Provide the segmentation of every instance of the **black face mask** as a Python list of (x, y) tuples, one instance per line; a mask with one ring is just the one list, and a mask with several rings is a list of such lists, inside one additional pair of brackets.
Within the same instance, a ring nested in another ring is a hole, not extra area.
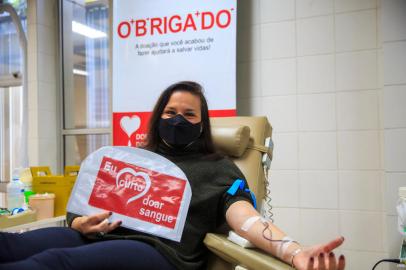
[(172, 146), (177, 147), (183, 147), (189, 144), (198, 139), (201, 133), (202, 128), (201, 122), (194, 124), (185, 119), (182, 115), (179, 114), (171, 118), (163, 119), (161, 117), (159, 124), (159, 132), (160, 136), (164, 141)]

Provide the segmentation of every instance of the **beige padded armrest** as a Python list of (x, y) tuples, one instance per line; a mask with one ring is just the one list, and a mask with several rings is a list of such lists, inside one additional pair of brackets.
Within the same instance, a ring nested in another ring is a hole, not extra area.
[(227, 239), (225, 235), (209, 233), (205, 236), (204, 242), (207, 248), (220, 257), (229, 262), (235, 265), (240, 265), (248, 269), (253, 270), (290, 270), (294, 269), (287, 264), (258, 249), (247, 249), (235, 244)]
[[(246, 151), (239, 157), (233, 157), (232, 160), (239, 168), (243, 173), (249, 185), (250, 190), (255, 193), (258, 207), (261, 207), (262, 199), (264, 198), (265, 190), (264, 184), (265, 180), (263, 168), (261, 163), (262, 159), (262, 152), (247, 147)], [(210, 118), (211, 124), (213, 126), (233, 126), (237, 127), (246, 126), (250, 128), (249, 140), (248, 144), (263, 145), (266, 137), (271, 137), (272, 129), (266, 117), (246, 117), (240, 116), (238, 117), (216, 117)]]
[(246, 149), (248, 145), (250, 136), (250, 129), (248, 126), (230, 125), (212, 125), (212, 134), (214, 143), (218, 149), (226, 155), (234, 157), (238, 157), (242, 156)]

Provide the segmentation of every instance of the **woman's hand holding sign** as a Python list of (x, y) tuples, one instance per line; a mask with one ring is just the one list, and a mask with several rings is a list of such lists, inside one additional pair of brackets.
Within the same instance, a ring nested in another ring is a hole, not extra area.
[(108, 219), (111, 215), (111, 212), (106, 211), (99, 214), (88, 216), (83, 216), (75, 218), (72, 223), (72, 228), (84, 234), (99, 233), (107, 233), (115, 229), (121, 225), (122, 221), (116, 221), (109, 224)]

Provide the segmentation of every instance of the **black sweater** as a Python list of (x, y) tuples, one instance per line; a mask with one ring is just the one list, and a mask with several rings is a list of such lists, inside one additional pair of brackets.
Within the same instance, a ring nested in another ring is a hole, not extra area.
[[(95, 240), (130, 239), (143, 241), (152, 245), (170, 261), (174, 265), (179, 269), (184, 270), (192, 270), (203, 269), (206, 265), (208, 251), (204, 245), (203, 240), (207, 232), (215, 232), (217, 228), (225, 223), (225, 214), (229, 206), (233, 203), (240, 200), (251, 201), (249, 193), (240, 191), (234, 196), (230, 196), (226, 192), (236, 179), (244, 179), (244, 176), (234, 163), (227, 158), (219, 156), (215, 154), (209, 155), (204, 155), (197, 152), (193, 147), (186, 151), (178, 152), (161, 145), (157, 152), (170, 160), (183, 170), (189, 181), (192, 192), (192, 196), (181, 241), (177, 242), (138, 232), (121, 227), (103, 236), (95, 235), (87, 236)], [(77, 215), (68, 212), (67, 219), (69, 226)]]

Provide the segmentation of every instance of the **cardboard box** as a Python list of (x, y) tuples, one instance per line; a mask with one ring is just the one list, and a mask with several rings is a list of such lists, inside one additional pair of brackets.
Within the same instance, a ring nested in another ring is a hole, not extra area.
[(1, 215), (0, 218), (0, 229), (2, 229), (10, 227), (24, 224), (32, 222), (35, 222), (37, 217), (36, 215), (36, 211), (32, 210), (27, 210), (23, 212), (13, 215)]

